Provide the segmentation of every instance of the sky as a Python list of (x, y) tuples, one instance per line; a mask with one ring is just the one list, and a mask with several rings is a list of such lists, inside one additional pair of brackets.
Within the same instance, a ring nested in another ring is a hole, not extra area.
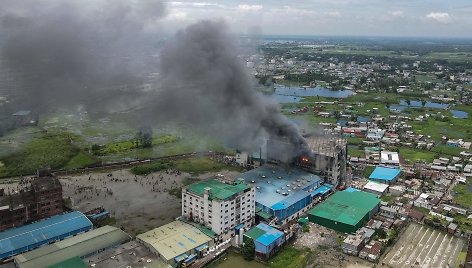
[(161, 23), (166, 30), (173, 31), (202, 19), (220, 20), (228, 25), (233, 31), (241, 34), (248, 33), (254, 33), (268, 35), (317, 35), (340, 36), (391, 36), (424, 37), (472, 37), (472, 0), (293, 0), (289, 1), (271, 0), (258, 1), (216, 0), (191, 0), (189, 1), (167, 1), (167, 13)]

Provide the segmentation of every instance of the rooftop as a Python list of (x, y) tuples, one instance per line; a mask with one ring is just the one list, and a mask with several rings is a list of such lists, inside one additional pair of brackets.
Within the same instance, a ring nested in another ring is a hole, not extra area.
[(335, 136), (311, 136), (306, 138), (306, 141), (310, 150), (316, 154), (325, 155), (330, 157), (334, 157), (338, 153), (340, 149), (345, 148), (347, 143), (346, 140), (341, 137)]
[(351, 192), (345, 191), (338, 191), (327, 199), (325, 201), (308, 212), (308, 214), (314, 215), (320, 217), (329, 219), (337, 222), (341, 222), (350, 225), (355, 225), (361, 221), (364, 217), (367, 214), (380, 203), (380, 200), (373, 194), (360, 191), (355, 191)]
[(240, 173), (240, 178), (244, 179), (245, 183), (256, 187), (256, 202), (273, 209), (280, 209), (288, 207), (292, 204), (305, 197), (310, 195), (312, 191), (316, 190), (317, 186), (321, 183), (322, 179), (318, 176), (298, 169), (290, 168), (284, 168), (280, 166), (270, 165), (266, 165), (241, 174)]
[(46, 267), (54, 264), (58, 262), (63, 261), (76, 256), (82, 257), (94, 252), (125, 242), (131, 238), (130, 236), (120, 229), (112, 226), (104, 226), (54, 243), (46, 246), (40, 247), (34, 250), (16, 256), (15, 260), (19, 267), (20, 268), (27, 268)]
[(173, 259), (199, 246), (210, 242), (212, 239), (197, 228), (181, 221), (175, 221), (142, 234), (139, 234), (136, 238), (155, 250), (167, 260)]
[(401, 170), (400, 169), (381, 167), (382, 166), (377, 166), (369, 177), (369, 179), (388, 180), (390, 181), (395, 179), (401, 172)]
[(260, 223), (260, 224), (252, 228), (247, 232), (246, 231), (245, 235), (258, 242), (266, 246), (271, 245), (271, 244), (282, 236), (283, 236), (283, 232), (280, 231), (264, 223)]
[(43, 242), (55, 237), (61, 236), (83, 228), (91, 228), (92, 224), (86, 216), (80, 212), (76, 211), (54, 216), (49, 218), (16, 228), (9, 229), (0, 233), (0, 255), (34, 244)]
[(47, 268), (88, 268), (88, 267), (80, 257), (74, 257), (61, 262), (60, 262), (50, 266), (47, 266)]
[(105, 268), (128, 267), (141, 267), (145, 266), (147, 268), (170, 268), (171, 266), (163, 262), (158, 256), (153, 253), (145, 246), (135, 240), (126, 243), (119, 246), (119, 247), (108, 249), (92, 256), (84, 259), (85, 262), (90, 265), (95, 264), (95, 267)]
[(364, 187), (364, 189), (371, 190), (382, 193), (386, 191), (389, 186), (389, 185), (381, 183), (373, 182), (374, 181), (369, 181)]
[(208, 181), (198, 182), (193, 184), (187, 187), (187, 190), (200, 196), (203, 196), (206, 188), (211, 188), (209, 194), (209, 199), (215, 199), (224, 200), (229, 198), (232, 196), (242, 192), (246, 190), (250, 189), (250, 186), (243, 184), (228, 184), (215, 180), (206, 180)]

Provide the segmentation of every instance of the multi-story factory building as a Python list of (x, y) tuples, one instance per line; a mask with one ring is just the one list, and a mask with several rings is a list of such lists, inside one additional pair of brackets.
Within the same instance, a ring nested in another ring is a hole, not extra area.
[(319, 136), (311, 136), (306, 138), (307, 143), (310, 151), (307, 156), (300, 156), (296, 164), (308, 170), (324, 177), (327, 182), (335, 186), (339, 185), (345, 179), (346, 175), (347, 153), (347, 144), (346, 140), (339, 136), (327, 135), (323, 135)]
[(199, 182), (186, 187), (182, 191), (182, 216), (189, 220), (199, 223), (211, 229), (218, 235), (234, 230), (235, 227), (242, 224), (246, 227), (250, 227), (254, 221), (255, 215), (255, 188), (238, 181), (225, 183), (217, 180), (207, 180), (209, 181)]
[(2, 190), (0, 198), (0, 232), (9, 228), (22, 226), (27, 223), (59, 214), (63, 212), (63, 208), (62, 187), (58, 179), (46, 173), (47, 174), (38, 174), (38, 177), (31, 182), (30, 186), (25, 188), (14, 194), (5, 195)]

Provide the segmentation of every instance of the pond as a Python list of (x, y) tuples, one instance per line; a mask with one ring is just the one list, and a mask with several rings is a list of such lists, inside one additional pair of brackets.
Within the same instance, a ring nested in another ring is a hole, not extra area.
[(453, 115), (454, 119), (455, 118), (463, 119), (468, 118), (468, 113), (463, 111), (457, 110), (450, 110), (450, 111)]
[(275, 93), (273, 94), (280, 95), (286, 95), (302, 97), (311, 96), (317, 96), (335, 98), (346, 98), (353, 95), (355, 93), (350, 90), (333, 90), (325, 88), (319, 87), (310, 88), (296, 87), (288, 87), (281, 85), (275, 85)]
[(350, 90), (332, 90), (325, 88), (318, 87), (312, 88), (292, 87), (288, 87), (281, 85), (275, 85), (275, 91), (270, 94), (265, 94), (274, 99), (280, 103), (297, 103), (302, 101), (302, 97), (317, 96), (335, 98), (345, 98), (350, 96), (354, 94), (354, 92)]
[(217, 261), (213, 264), (208, 265), (213, 268), (232, 268), (236, 267), (253, 268), (267, 268), (267, 266), (262, 264), (255, 261), (246, 261), (242, 256), (242, 255), (231, 252), (227, 255), (222, 257), (222, 260)]
[(429, 102), (425, 102), (425, 103), (424, 107), (422, 101), (410, 101), (410, 102), (409, 106), (406, 100), (401, 100), (399, 104), (400, 105), (391, 105), (389, 109), (391, 110), (395, 110), (402, 111), (407, 108), (417, 108), (421, 107), (430, 108), (445, 109), (450, 105), (443, 103)]

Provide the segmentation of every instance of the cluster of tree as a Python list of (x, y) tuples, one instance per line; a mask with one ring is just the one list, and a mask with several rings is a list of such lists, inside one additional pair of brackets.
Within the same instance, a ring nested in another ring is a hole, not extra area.
[(147, 148), (152, 147), (153, 132), (151, 127), (145, 126), (147, 127), (141, 127), (136, 134), (135, 139), (137, 147), (143, 148)]
[(253, 240), (251, 239), (247, 239), (249, 240), (246, 240), (242, 248), (241, 249), (241, 254), (242, 254), (244, 259), (248, 261), (250, 261), (254, 259), (255, 255), (255, 245)]

